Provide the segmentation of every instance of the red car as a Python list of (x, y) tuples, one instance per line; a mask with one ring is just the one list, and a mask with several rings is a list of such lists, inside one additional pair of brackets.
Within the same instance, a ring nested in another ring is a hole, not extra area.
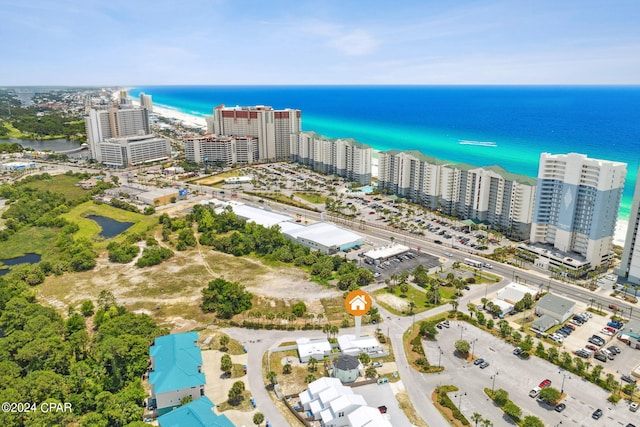
[(587, 345), (586, 344), (586, 348), (593, 351), (597, 351), (598, 349), (598, 348), (591, 344)]
[(539, 386), (541, 388), (545, 388), (550, 386), (551, 384), (551, 380), (547, 379), (546, 379), (540, 383)]
[(380, 406), (378, 408), (380, 412), (380, 413), (385, 414), (387, 413), (387, 407), (384, 405)]

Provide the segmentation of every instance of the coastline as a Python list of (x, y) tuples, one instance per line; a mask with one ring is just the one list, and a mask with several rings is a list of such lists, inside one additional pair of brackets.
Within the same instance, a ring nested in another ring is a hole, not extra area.
[[(206, 120), (202, 117), (191, 114), (185, 113), (169, 106), (158, 104), (153, 104), (153, 114), (163, 117), (179, 121), (184, 125), (188, 127), (198, 128), (202, 128), (206, 129)], [(613, 239), (613, 244), (623, 246), (625, 241), (629, 222), (626, 218), (618, 217), (616, 223)], [(372, 163), (372, 177), (378, 178), (378, 153), (383, 151), (373, 148)], [(139, 106), (139, 99), (130, 96), (134, 105)], [(117, 96), (117, 92), (112, 96)]]

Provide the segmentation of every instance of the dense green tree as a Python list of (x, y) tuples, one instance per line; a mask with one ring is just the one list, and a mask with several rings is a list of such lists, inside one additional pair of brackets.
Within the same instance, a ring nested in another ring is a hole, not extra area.
[(544, 387), (540, 392), (540, 399), (549, 404), (555, 406), (558, 401), (560, 400), (561, 396), (561, 391), (553, 387)]
[(252, 306), (251, 302), (253, 295), (245, 290), (245, 287), (236, 282), (231, 282), (227, 281), (222, 278), (217, 278), (210, 282), (206, 288), (202, 290), (203, 299), (201, 307), (204, 312), (215, 312), (219, 318), (229, 318), (248, 309)]

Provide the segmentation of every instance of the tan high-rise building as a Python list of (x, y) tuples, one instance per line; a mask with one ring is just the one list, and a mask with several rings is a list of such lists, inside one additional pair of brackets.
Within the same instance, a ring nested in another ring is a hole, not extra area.
[(140, 107), (143, 108), (147, 109), (148, 111), (152, 113), (153, 109), (152, 96), (141, 92), (139, 95), (139, 99)]
[(369, 146), (358, 142), (350, 138), (342, 139), (330, 139), (312, 132), (302, 132), (297, 141), (291, 143), (291, 160), (308, 166), (317, 171), (327, 174), (334, 174), (365, 185), (371, 184), (371, 170), (373, 149)]
[(206, 117), (208, 132), (220, 136), (252, 136), (258, 139), (258, 160), (262, 161), (273, 160), (289, 160), (291, 143), (296, 143), (301, 131), (301, 111), (292, 109), (276, 110), (269, 106), (227, 107), (221, 105), (213, 108), (213, 115)]
[(484, 223), (512, 237), (523, 240), (529, 237), (536, 184), (536, 180), (523, 175), (512, 174), (498, 166), (480, 167), (463, 164), (453, 164), (425, 155), (418, 151), (404, 151), (393, 150), (379, 153), (378, 184), (379, 189), (406, 197), (416, 203), (452, 216)]
[(230, 165), (240, 163), (251, 164), (257, 160), (257, 138), (252, 136), (205, 136), (201, 137), (189, 137), (184, 139), (186, 159), (198, 163), (222, 163)]

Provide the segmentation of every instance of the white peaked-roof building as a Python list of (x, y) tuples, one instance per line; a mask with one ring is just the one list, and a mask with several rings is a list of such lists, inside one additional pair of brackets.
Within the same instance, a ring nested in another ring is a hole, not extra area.
[(312, 357), (319, 361), (331, 353), (331, 345), (326, 338), (319, 339), (299, 338), (296, 341), (299, 358), (302, 363), (306, 363)]
[(347, 354), (357, 356), (362, 353), (366, 353), (371, 356), (384, 351), (382, 347), (376, 338), (372, 336), (363, 336), (357, 337), (354, 335), (347, 334), (338, 336), (338, 343), (340, 350), (343, 354)]
[[(309, 388), (302, 392), (299, 396), (302, 407), (313, 414), (314, 419), (321, 422), (322, 427), (354, 427), (358, 426), (377, 427), (391, 427), (390, 423), (382, 416), (376, 408), (368, 407), (363, 396), (355, 394), (351, 388), (345, 386), (336, 378), (323, 377), (309, 384)], [(374, 416), (372, 411), (378, 412), (378, 417)], [(370, 408), (364, 410), (361, 408)]]

